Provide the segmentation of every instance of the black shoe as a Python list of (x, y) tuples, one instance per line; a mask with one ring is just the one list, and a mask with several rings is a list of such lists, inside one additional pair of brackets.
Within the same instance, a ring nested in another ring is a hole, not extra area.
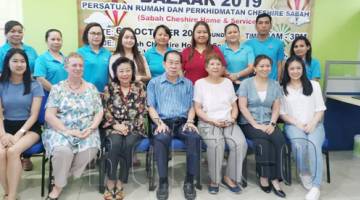
[(158, 191), (157, 189), (156, 195), (158, 200), (167, 200), (169, 195), (168, 188), (168, 183), (160, 183), (159, 186)]
[(259, 181), (259, 185), (262, 190), (266, 193), (270, 193), (271, 191), (271, 185), (270, 184), (267, 186), (262, 186), (260, 180)]
[(45, 200), (58, 200), (58, 198), (52, 198), (49, 196), (47, 196)]
[(261, 186), (260, 184), (260, 188), (266, 193), (270, 193), (271, 191), (271, 187), (269, 186)]
[(274, 186), (272, 184), (271, 186), (276, 196), (277, 195), (278, 197), (285, 198), (286, 196), (286, 194), (280, 189), (281, 190), (276, 190)]
[(184, 195), (186, 200), (194, 200), (196, 197), (196, 191), (193, 183), (185, 182), (187, 183), (184, 183), (183, 187)]

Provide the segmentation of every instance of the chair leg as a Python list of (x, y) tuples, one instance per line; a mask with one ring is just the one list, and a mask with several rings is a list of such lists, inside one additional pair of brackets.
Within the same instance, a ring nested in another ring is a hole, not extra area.
[[(198, 163), (198, 174), (196, 178), (196, 183), (195, 187), (199, 190), (202, 190), (201, 177), (201, 158), (200, 161)], [(200, 159), (201, 157), (201, 152), (202, 154), (201, 150), (201, 146), (200, 149)]]
[(41, 173), (41, 197), (44, 197), (45, 189), (45, 163), (46, 161), (45, 154), (43, 151), (42, 158)]
[(286, 166), (287, 164), (286, 168), (287, 174), (286, 172), (287, 176), (287, 180), (286, 180), (289, 186), (290, 185), (292, 184), (291, 166), (291, 147), (287, 147), (286, 162), (287, 163)]
[(150, 172), (151, 170), (151, 175), (149, 179), (149, 191), (154, 191), (156, 189), (155, 182), (155, 159), (154, 152), (152, 147), (150, 147), (149, 153), (151, 156), (152, 157), (148, 160), (152, 160), (151, 161), (150, 167), (151, 166)]
[(330, 168), (329, 155), (329, 151), (326, 150), (325, 153), (326, 161), (327, 175), (327, 182), (330, 183), (331, 182), (330, 175)]
[(102, 156), (99, 161), (99, 186), (98, 190), (99, 188), (99, 193), (104, 193), (105, 189), (105, 179), (106, 163), (106, 158), (103, 157), (106, 155), (102, 155)]
[(44, 197), (45, 191), (45, 169), (46, 159), (45, 152), (43, 152), (42, 159), (41, 177), (41, 197)]
[(242, 182), (241, 184), (243, 188), (246, 188), (247, 186), (247, 173), (248, 175), (247, 166), (247, 155), (246, 155), (243, 162), (242, 178)]
[(146, 154), (146, 159), (145, 168), (148, 180), (150, 178), (151, 174), (150, 175), (151, 165), (150, 167), (151, 159), (150, 161), (151, 157), (149, 151), (147, 151)]
[(54, 183), (53, 184), (54, 176), (53, 178), (52, 173), (53, 169), (51, 159), (53, 157), (51, 157), (48, 159), (49, 163), (49, 177), (48, 188), (48, 192), (49, 194), (52, 190), (53, 185)]

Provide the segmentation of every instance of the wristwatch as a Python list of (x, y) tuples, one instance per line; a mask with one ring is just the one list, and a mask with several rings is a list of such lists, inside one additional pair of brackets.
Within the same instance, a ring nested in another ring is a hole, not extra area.
[(194, 124), (194, 120), (187, 120), (186, 123), (190, 123)]
[(270, 125), (274, 127), (276, 127), (276, 123), (274, 122), (270, 122)]

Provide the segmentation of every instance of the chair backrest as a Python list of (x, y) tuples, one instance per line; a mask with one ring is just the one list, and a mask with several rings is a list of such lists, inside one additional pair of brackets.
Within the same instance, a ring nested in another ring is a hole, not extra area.
[(44, 94), (45, 94), (42, 99), (42, 101), (39, 114), (38, 119), (39, 124), (42, 125), (45, 123), (45, 107), (49, 93), (49, 92), (44, 90)]

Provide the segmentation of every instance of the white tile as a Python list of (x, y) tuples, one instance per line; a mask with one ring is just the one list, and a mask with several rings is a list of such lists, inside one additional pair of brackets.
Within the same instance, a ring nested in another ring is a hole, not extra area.
[[(360, 200), (360, 159), (352, 157), (352, 152), (331, 152), (330, 156), (331, 162), (331, 184), (326, 183), (326, 174), (324, 173), (321, 191), (321, 200)], [(203, 188), (201, 191), (197, 190), (197, 199), (202, 200), (225, 200), (240, 199), (263, 200), (271, 200), (282, 199), (276, 197), (273, 193), (267, 194), (261, 191), (257, 184), (255, 178), (253, 157), (249, 157), (248, 176), (248, 187), (243, 190), (241, 194), (233, 194), (224, 187), (220, 187), (220, 191), (218, 195), (212, 195), (207, 192), (207, 165), (202, 165), (202, 178)], [(102, 199), (102, 195), (98, 191), (97, 181), (98, 175), (97, 170), (90, 170), (85, 173), (81, 179), (69, 179), (69, 183), (61, 196), (61, 200), (97, 200)], [(129, 183), (125, 185), (126, 200), (139, 200), (137, 199), (151, 200), (156, 199), (156, 192), (149, 192), (146, 174), (143, 168), (134, 169), (134, 174), (129, 176)], [(19, 192), (20, 200), (37, 200), (42, 199), (40, 196), (41, 172), (40, 167), (42, 161), (38, 158), (32, 158), (35, 165), (34, 171), (23, 173)], [(185, 170), (184, 155), (175, 155), (170, 163), (171, 166), (169, 171), (170, 181), (170, 193), (169, 200), (176, 200), (184, 199), (182, 188)], [(297, 200), (303, 200), (307, 192), (298, 182), (293, 173), (292, 186), (281, 185), (287, 195), (286, 199)], [(142, 167), (145, 165), (143, 155), (139, 156), (142, 161)], [(3, 190), (0, 190), (1, 195)]]

